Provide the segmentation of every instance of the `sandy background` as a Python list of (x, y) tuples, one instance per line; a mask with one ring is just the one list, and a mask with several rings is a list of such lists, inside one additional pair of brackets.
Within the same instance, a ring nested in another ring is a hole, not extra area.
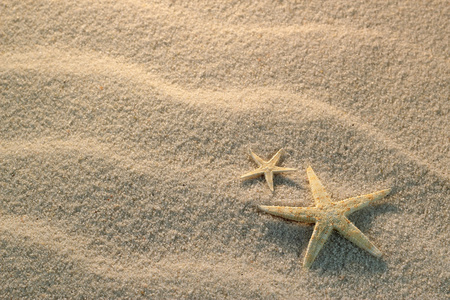
[[(77, 299), (119, 298), (266, 299), (444, 299), (449, 296), (450, 78), (449, 65), (450, 1), (229, 1), (160, 1), (19, 1), (0, 1), (0, 298), (34, 298), (67, 297)], [(313, 206), (305, 169), (311, 165), (335, 201), (391, 187), (394, 191), (378, 205), (353, 213), (350, 218), (384, 254), (379, 260), (333, 233), (308, 273), (301, 267), (313, 226), (290, 222), (259, 212), (255, 205)], [(275, 191), (272, 195), (262, 178), (241, 183), (239, 176), (256, 167), (247, 154), (249, 147), (266, 159), (283, 146), (286, 151), (281, 165), (300, 169), (290, 176), (275, 176)]]

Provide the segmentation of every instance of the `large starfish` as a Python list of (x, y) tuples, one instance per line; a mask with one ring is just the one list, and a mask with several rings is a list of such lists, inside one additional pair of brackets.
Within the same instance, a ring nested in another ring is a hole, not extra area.
[(241, 179), (247, 179), (254, 178), (259, 176), (264, 175), (267, 182), (271, 191), (274, 191), (273, 184), (273, 175), (277, 173), (284, 173), (296, 171), (296, 169), (292, 168), (287, 168), (276, 166), (283, 152), (283, 149), (280, 149), (269, 161), (265, 161), (258, 156), (250, 150), (250, 154), (254, 161), (258, 164), (258, 168), (245, 174), (241, 176)]
[(310, 166), (308, 167), (307, 173), (316, 207), (294, 207), (272, 206), (259, 206), (260, 209), (270, 214), (291, 220), (308, 223), (315, 223), (314, 230), (308, 246), (306, 255), (304, 259), (304, 268), (309, 269), (318, 254), (334, 228), (342, 235), (353, 243), (377, 257), (383, 255), (356, 226), (347, 219), (348, 215), (367, 206), (371, 203), (386, 196), (390, 192), (390, 188), (369, 194), (346, 199), (339, 202), (331, 202), (331, 198), (326, 192), (322, 184)]

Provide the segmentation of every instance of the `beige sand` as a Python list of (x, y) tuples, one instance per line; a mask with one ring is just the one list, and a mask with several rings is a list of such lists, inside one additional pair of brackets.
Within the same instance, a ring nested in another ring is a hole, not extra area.
[[(0, 7), (0, 298), (82, 298), (303, 299), (343, 298), (348, 299), (444, 299), (449, 297), (450, 78), (449, 57), (450, 2), (446, 1), (346, 1), (167, 1), (34, 1), (1, 1)], [(302, 262), (313, 226), (289, 222), (257, 211), (256, 205), (313, 206), (305, 170), (311, 165), (335, 201), (392, 187), (394, 192), (377, 205), (354, 213), (349, 218), (384, 254), (377, 259), (334, 232), (308, 272), (302, 269)], [(256, 166), (247, 155), (249, 147), (267, 159), (283, 146), (287, 151), (280, 166), (299, 168), (295, 174), (275, 177), (273, 195), (262, 178), (243, 182), (238, 177)]]

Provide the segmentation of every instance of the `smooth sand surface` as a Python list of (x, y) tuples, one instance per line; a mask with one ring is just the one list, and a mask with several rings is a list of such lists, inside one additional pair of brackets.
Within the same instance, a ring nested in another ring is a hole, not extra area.
[[(110, 1), (10, 1), (0, 1), (0, 298), (54, 298), (93, 299), (108, 298), (201, 299), (448, 299), (450, 280), (449, 225), (450, 159), (450, 72), (449, 63), (450, 5), (449, 1), (161, 1), (128, 0)], [(378, 259), (334, 232), (308, 272), (301, 266), (314, 225), (286, 221), (258, 211), (257, 205), (313, 206), (313, 200), (306, 176), (306, 167), (311, 166), (335, 201), (392, 187), (392, 194), (375, 204), (350, 215), (350, 219), (384, 254)], [(280, 166), (299, 168), (297, 173), (275, 177), (273, 194), (262, 178), (242, 182), (238, 177), (256, 167), (247, 154), (250, 148), (266, 159), (283, 147), (286, 151)]]

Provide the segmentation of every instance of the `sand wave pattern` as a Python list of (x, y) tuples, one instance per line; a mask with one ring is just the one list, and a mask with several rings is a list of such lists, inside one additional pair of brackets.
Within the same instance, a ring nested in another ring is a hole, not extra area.
[[(201, 282), (205, 289), (214, 289), (214, 285), (219, 284), (223, 286), (239, 285), (239, 281), (244, 280), (248, 283), (249, 280), (253, 282), (253, 289), (245, 292), (249, 294), (256, 292), (258, 287), (270, 283), (262, 278), (267, 278), (268, 270), (256, 269), (248, 270), (241, 262), (229, 260), (211, 262), (206, 259), (202, 260), (194, 259), (182, 255), (170, 256), (156, 262), (153, 257), (131, 253), (122, 253), (118, 255), (105, 255), (105, 251), (97, 250), (92, 245), (92, 237), (69, 234), (65, 233), (61, 228), (52, 226), (48, 222), (40, 220), (34, 220), (26, 216), (10, 216), (2, 213), (0, 217), (0, 234), (5, 239), (19, 243), (24, 248), (28, 247), (41, 248), (54, 252), (59, 256), (63, 257), (66, 262), (76, 265), (82, 272), (96, 274), (105, 280), (112, 279), (122, 284), (130, 283), (140, 289), (148, 289), (152, 291), (156, 288), (166, 290), (165, 294), (170, 296), (177, 287)], [(271, 280), (275, 280), (281, 284), (281, 280), (270, 275)], [(229, 277), (222, 276), (225, 269)], [(115, 247), (112, 243), (109, 247)], [(281, 289), (279, 293), (284, 294)]]
[[(300, 95), (273, 88), (255, 86), (242, 89), (231, 89), (223, 91), (200, 89), (192, 90), (179, 85), (170, 83), (165, 79), (153, 74), (140, 65), (129, 63), (124, 60), (110, 57), (94, 52), (80, 52), (74, 49), (67, 51), (46, 47), (35, 51), (23, 53), (3, 53), (0, 58), (5, 63), (0, 66), (0, 71), (15, 72), (19, 74), (28, 70), (46, 74), (66, 74), (82, 76), (95, 75), (114, 79), (144, 91), (154, 90), (164, 96), (167, 100), (194, 105), (199, 109), (213, 110), (219, 112), (223, 109), (240, 112), (255, 110), (264, 110), (276, 112), (275, 118), (284, 119), (293, 115), (313, 120), (322, 119), (330, 119), (349, 128), (355, 128), (363, 135), (389, 149), (393, 150), (404, 159), (410, 160), (420, 166), (424, 167), (441, 178), (449, 179), (450, 177), (446, 168), (440, 168), (441, 164), (435, 164), (430, 162), (424, 157), (410, 150), (388, 134), (363, 121), (357, 116), (338, 107), (304, 95)], [(280, 102), (276, 99), (284, 99)], [(53, 57), (58, 57), (57, 61)]]

